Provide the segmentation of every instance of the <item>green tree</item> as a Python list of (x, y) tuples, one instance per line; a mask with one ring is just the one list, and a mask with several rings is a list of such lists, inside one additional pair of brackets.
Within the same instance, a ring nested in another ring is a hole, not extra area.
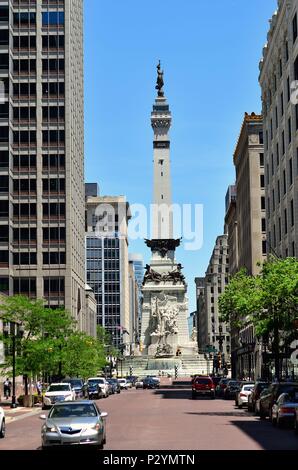
[[(63, 309), (54, 310), (49, 308), (45, 308), (43, 300), (37, 299), (32, 299), (22, 296), (13, 296), (1, 299), (0, 308), (0, 317), (3, 322), (13, 322), (23, 326), (24, 332), (23, 336), (17, 340), (16, 373), (25, 375), (31, 378), (42, 373), (57, 373), (61, 359), (61, 352), (68, 336), (74, 331), (75, 323), (68, 312)], [(12, 339), (10, 335), (6, 336), (2, 335), (2, 338), (8, 347), (9, 353), (6, 357), (6, 363), (0, 367), (8, 370), (12, 367), (12, 349), (11, 347)]]
[(81, 377), (86, 378), (97, 374), (106, 364), (106, 360), (105, 351), (102, 343), (101, 343), (95, 338), (89, 336), (82, 332), (75, 332), (69, 336), (66, 344), (63, 349), (62, 356), (62, 370), (64, 375), (71, 377)]
[(277, 377), (280, 377), (279, 355), (280, 351), (281, 337), (284, 345), (288, 344), (296, 335), (294, 328), (294, 322), (298, 317), (298, 260), (294, 258), (281, 259), (271, 258), (263, 264), (260, 274), (255, 277), (247, 275), (245, 271), (241, 271), (232, 278), (219, 300), (219, 310), (223, 321), (230, 322), (232, 327), (240, 327), (251, 322), (255, 328), (256, 335), (271, 338), (272, 348), (275, 359), (275, 372)]

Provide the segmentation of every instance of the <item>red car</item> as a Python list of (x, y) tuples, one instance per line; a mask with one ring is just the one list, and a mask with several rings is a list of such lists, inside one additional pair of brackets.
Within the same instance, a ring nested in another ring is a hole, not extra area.
[(192, 384), (192, 398), (194, 399), (198, 396), (210, 396), (211, 400), (215, 398), (215, 386), (211, 378), (210, 377), (202, 376), (197, 376), (193, 379)]

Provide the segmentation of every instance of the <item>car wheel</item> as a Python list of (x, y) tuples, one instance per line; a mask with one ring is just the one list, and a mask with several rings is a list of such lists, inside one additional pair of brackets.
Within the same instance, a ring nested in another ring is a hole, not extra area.
[(266, 418), (266, 414), (264, 412), (261, 406), (260, 405), (259, 416), (261, 420), (264, 420)]
[(278, 428), (281, 429), (285, 426), (284, 425), (283, 421), (282, 421), (278, 418), (277, 417), (276, 423)]
[(272, 417), (272, 420), (271, 421), (273, 426), (276, 427), (277, 423), (277, 419)]
[(242, 409), (243, 405), (242, 404), (238, 404), (238, 408), (241, 409)]
[(0, 438), (4, 438), (5, 436), (5, 420), (3, 419), (0, 431)]
[(196, 399), (196, 393), (192, 392), (192, 399)]
[(295, 419), (294, 428), (295, 434), (298, 435), (298, 426), (297, 419)]
[(269, 421), (272, 421), (272, 408), (270, 408), (269, 411), (268, 415), (269, 417)]
[(103, 450), (104, 448), (104, 441), (102, 441), (101, 444), (99, 444), (97, 448), (99, 449), (97, 450)]

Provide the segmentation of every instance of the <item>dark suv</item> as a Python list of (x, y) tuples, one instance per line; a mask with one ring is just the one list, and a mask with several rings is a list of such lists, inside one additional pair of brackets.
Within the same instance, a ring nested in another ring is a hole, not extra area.
[(264, 381), (257, 381), (254, 386), (251, 393), (248, 398), (248, 411), (255, 412), (256, 402), (260, 397), (262, 391), (267, 388), (269, 387), (269, 383)]
[(267, 393), (262, 396), (260, 400), (260, 413), (259, 413), (261, 420), (267, 417), (268, 415), (271, 420), (272, 414), (272, 407), (282, 393), (298, 392), (298, 382), (279, 382), (281, 383), (276, 382), (271, 384), (268, 389)]
[(195, 399), (198, 395), (203, 396), (210, 396), (210, 398), (214, 399), (215, 397), (215, 386), (211, 378), (206, 376), (202, 377), (197, 376), (193, 379), (192, 384), (192, 399)]

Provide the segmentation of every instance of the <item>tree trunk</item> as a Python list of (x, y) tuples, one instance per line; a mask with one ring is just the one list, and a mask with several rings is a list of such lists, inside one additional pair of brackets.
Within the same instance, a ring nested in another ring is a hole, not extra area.
[(280, 381), (280, 370), (279, 351), (279, 332), (278, 323), (275, 319), (274, 326), (274, 349), (275, 369), (275, 375), (278, 381)]

